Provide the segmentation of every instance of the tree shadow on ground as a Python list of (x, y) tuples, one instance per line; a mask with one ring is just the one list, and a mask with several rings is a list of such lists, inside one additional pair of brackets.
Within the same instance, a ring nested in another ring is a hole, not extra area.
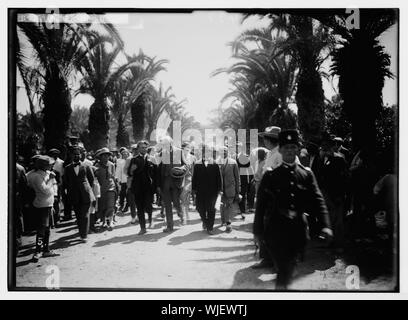
[(61, 221), (57, 223), (56, 229), (59, 229), (68, 227), (73, 226), (77, 226), (76, 220), (69, 220), (67, 221)]
[[(245, 290), (268, 291), (275, 291), (275, 283), (276, 273), (272, 268), (268, 269), (252, 269), (251, 266), (239, 270), (235, 273), (231, 289), (238, 290)], [(267, 280), (262, 280), (262, 276), (266, 276)]]
[[(81, 243), (78, 232), (64, 237), (62, 237), (50, 242), (49, 250), (50, 249), (51, 250), (64, 249), (71, 246), (76, 245)], [(20, 252), (19, 253), (18, 257), (24, 257), (28, 255), (33, 255), (35, 251), (35, 244), (32, 244), (28, 249)]]
[(244, 254), (239, 254), (234, 256), (230, 256), (219, 258), (218, 258), (196, 259), (191, 261), (193, 261), (203, 263), (207, 263), (220, 262), (228, 264), (245, 263), (247, 263), (253, 261), (255, 262), (253, 253), (246, 253)]
[(253, 250), (253, 252), (255, 252), (254, 249), (255, 249), (254, 245), (248, 244), (249, 245), (236, 246), (232, 246), (214, 247), (194, 248), (188, 250), (198, 251), (211, 252), (228, 252), (240, 250), (245, 251), (249, 250)]
[(147, 233), (143, 235), (139, 235), (136, 233), (131, 235), (123, 236), (118, 236), (107, 239), (106, 240), (96, 241), (93, 247), (102, 247), (108, 245), (114, 244), (116, 243), (129, 244), (140, 241), (145, 242), (155, 242), (168, 235), (167, 233)]
[(76, 225), (74, 226), (64, 228), (66, 229), (58, 228), (61, 230), (56, 229), (58, 230), (54, 232), (58, 234), (65, 233), (66, 233), (74, 230), (78, 228)]
[[(251, 267), (244, 268), (238, 271), (234, 276), (234, 281), (231, 289), (275, 291), (276, 275), (276, 269), (273, 267), (268, 268), (254, 269)], [(329, 269), (335, 265), (335, 257), (329, 253), (327, 249), (317, 242), (312, 242), (307, 248), (305, 254), (305, 259), (297, 264), (296, 273), (292, 280), (293, 282), (306, 276), (315, 273), (317, 270), (322, 271)], [(254, 264), (260, 260), (254, 259)], [(311, 291), (314, 288), (310, 288)]]
[(186, 235), (173, 237), (174, 238), (170, 238), (167, 244), (170, 245), (179, 245), (183, 243), (189, 242), (202, 240), (209, 237), (209, 235), (205, 232), (202, 230), (198, 231), (194, 231)]
[(392, 277), (396, 277), (397, 273), (397, 257), (392, 253), (393, 249), (387, 241), (377, 239), (372, 242), (365, 242), (355, 243), (347, 249), (344, 259), (347, 265), (356, 265), (359, 269), (361, 279), (368, 283), (381, 276)]

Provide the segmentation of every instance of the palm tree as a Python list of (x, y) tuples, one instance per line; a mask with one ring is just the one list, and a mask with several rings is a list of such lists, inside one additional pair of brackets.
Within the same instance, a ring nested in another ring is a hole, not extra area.
[(41, 74), (36, 68), (29, 65), (27, 60), (26, 54), (23, 52), (27, 49), (21, 46), (20, 41), (16, 41), (16, 61), (17, 67), (21, 76), (29, 103), (31, 128), (37, 133), (41, 133), (43, 129), (42, 125), (36, 115), (37, 109), (35, 105), (35, 100), (38, 105), (42, 105), (41, 93), (43, 89), (43, 79)]
[[(48, 29), (44, 23), (36, 23), (18, 22), (18, 32), (26, 37), (33, 49), (32, 53), (36, 62), (38, 63), (38, 68), (34, 71), (38, 81), (41, 81), (41, 99), (43, 106), (44, 143), (46, 148), (49, 149), (54, 147), (64, 149), (64, 142), (67, 131), (69, 127), (69, 119), (72, 111), (71, 106), (71, 93), (68, 85), (68, 81), (70, 76), (74, 70), (74, 63), (79, 56), (78, 51), (80, 47), (81, 38), (74, 25), (61, 24), (59, 29)], [(34, 89), (27, 81), (28, 69), (23, 67), (22, 60), (18, 58), (18, 66), (24, 81), (26, 88)], [(34, 109), (33, 100), (29, 98), (30, 107), (32, 112)], [(20, 50), (19, 44), (16, 50)], [(17, 57), (21, 56), (21, 54), (17, 54)]]
[(88, 42), (92, 44), (92, 48), (87, 53), (77, 66), (83, 76), (80, 82), (80, 87), (76, 93), (83, 93), (92, 95), (95, 99), (90, 108), (89, 125), (89, 131), (93, 149), (98, 149), (108, 145), (109, 135), (109, 120), (110, 116), (109, 104), (115, 90), (115, 84), (129, 69), (138, 64), (136, 59), (132, 59), (122, 65), (117, 64), (118, 55), (122, 52), (122, 46), (112, 37), (108, 35), (102, 35), (94, 31), (87, 31)]
[(373, 9), (360, 9), (360, 28), (348, 30), (344, 22), (345, 18), (341, 17), (340, 22), (327, 19), (323, 20), (342, 36), (341, 46), (333, 52), (333, 59), (332, 72), (339, 76), (339, 92), (343, 101), (344, 110), (351, 120), (353, 147), (358, 150), (365, 147), (368, 152), (374, 152), (376, 148), (376, 122), (383, 107), (382, 92), (384, 85), (385, 78), (394, 76), (389, 70), (390, 62), (390, 56), (384, 51), (384, 47), (379, 44), (378, 37), (396, 22), (396, 14), (395, 10)]
[(148, 128), (146, 135), (146, 138), (150, 139), (152, 133), (156, 126), (158, 120), (163, 111), (167, 109), (172, 103), (172, 99), (175, 98), (174, 94), (170, 92), (172, 87), (169, 87), (164, 91), (162, 83), (160, 83), (159, 89), (153, 91), (152, 97), (151, 101), (145, 110), (146, 112), (146, 120)]
[[(280, 39), (280, 34), (273, 34), (272, 28), (266, 28), (262, 29), (254, 29), (243, 32), (235, 41), (230, 44), (234, 53), (233, 57), (239, 61), (235, 63), (229, 68), (224, 68), (216, 70), (213, 75), (223, 72), (233, 75), (231, 83), (235, 89), (228, 93), (221, 102), (222, 104), (228, 99), (233, 97), (232, 104), (239, 100), (243, 108), (247, 111), (239, 110), (242, 107), (233, 107), (233, 109), (239, 109), (238, 113), (232, 110), (229, 115), (240, 115), (245, 117), (245, 123), (239, 122), (241, 126), (248, 127), (256, 127), (262, 130), (273, 121), (279, 126), (281, 117), (272, 117), (275, 109), (282, 109), (278, 114), (286, 114), (291, 117), (292, 113), (286, 111), (292, 99), (296, 84), (297, 70), (296, 61), (289, 55), (278, 51), (279, 46), (276, 46), (277, 39)], [(252, 45), (255, 44), (257, 48), (249, 50), (247, 46), (248, 43)], [(295, 122), (297, 118), (292, 118)]]
[(129, 110), (129, 105), (128, 101), (130, 93), (129, 88), (132, 83), (124, 78), (120, 78), (115, 84), (115, 89), (113, 93), (112, 100), (113, 100), (112, 107), (112, 112), (117, 121), (118, 129), (117, 127), (116, 146), (119, 147), (126, 147), (130, 145), (130, 138), (125, 126), (125, 120)]
[(154, 93), (154, 89), (150, 82), (161, 71), (166, 70), (164, 64), (168, 63), (168, 60), (163, 59), (155, 61), (156, 58), (151, 58), (140, 51), (138, 55), (128, 56), (127, 57), (129, 61), (133, 59), (139, 63), (137, 63), (132, 65), (130, 69), (130, 81), (136, 84), (142, 82), (143, 85), (136, 86), (133, 91), (129, 100), (132, 119), (133, 131), (133, 137), (135, 141), (138, 141), (145, 138), (146, 120), (146, 110), (151, 102), (151, 97)]
[(335, 40), (328, 27), (307, 16), (293, 14), (272, 14), (267, 15), (271, 18), (271, 28), (275, 28), (281, 31), (284, 35), (275, 42), (278, 51), (289, 54), (296, 62), (299, 69), (295, 98), (298, 109), (298, 117), (299, 127), (304, 139), (308, 141), (319, 141), (324, 128), (324, 104), (325, 98), (322, 83), (322, 75), (320, 71), (321, 64), (328, 56), (327, 52), (334, 46)]

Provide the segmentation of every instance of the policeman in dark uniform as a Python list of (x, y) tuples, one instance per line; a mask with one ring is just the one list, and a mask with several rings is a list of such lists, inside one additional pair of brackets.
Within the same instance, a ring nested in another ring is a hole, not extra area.
[(289, 284), (294, 270), (297, 258), (303, 253), (308, 237), (308, 227), (305, 213), (316, 215), (323, 227), (321, 237), (328, 237), (332, 236), (327, 208), (312, 171), (295, 162), (296, 156), (299, 151), (299, 135), (297, 130), (286, 130), (279, 133), (279, 151), (282, 155), (282, 164), (274, 170), (269, 170), (263, 175), (257, 196), (257, 201), (253, 232), (256, 244), (263, 243), (274, 260), (274, 264), (277, 269), (276, 289), (285, 290)]

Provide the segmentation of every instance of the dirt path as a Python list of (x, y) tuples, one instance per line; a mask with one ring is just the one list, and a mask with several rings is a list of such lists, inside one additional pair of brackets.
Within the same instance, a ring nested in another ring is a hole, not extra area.
[[(245, 221), (234, 219), (233, 224), (234, 231), (229, 234), (223, 232), (224, 228), (215, 228), (215, 235), (210, 236), (201, 229), (201, 223), (197, 211), (191, 211), (189, 225), (178, 227), (178, 220), (175, 221), (176, 230), (169, 234), (161, 232), (165, 224), (158, 216), (158, 211), (154, 211), (154, 228), (144, 235), (137, 235), (140, 226), (130, 224), (130, 216), (117, 217), (118, 221), (113, 231), (90, 235), (88, 243), (79, 243), (77, 229), (73, 220), (51, 231), (51, 247), (59, 256), (40, 259), (38, 263), (31, 262), (34, 245), (34, 237), (24, 237), (22, 250), (17, 258), (16, 283), (18, 287), (46, 287), (46, 280), (50, 275), (46, 267), (55, 266), (59, 268), (60, 288), (126, 288), (138, 290), (143, 289), (152, 290), (156, 289), (241, 290), (274, 290), (276, 273), (267, 269), (253, 269), (249, 267), (258, 261), (254, 254), (254, 247), (251, 233), (253, 214), (246, 215)], [(311, 243), (307, 251), (305, 262), (299, 265), (296, 277), (290, 289), (296, 290), (348, 290), (346, 286), (346, 265), (340, 260), (336, 260), (321, 244)], [(360, 282), (360, 290), (393, 290), (395, 282), (390, 276), (379, 276), (367, 283), (363, 278)], [(215, 227), (220, 225), (218, 212)]]

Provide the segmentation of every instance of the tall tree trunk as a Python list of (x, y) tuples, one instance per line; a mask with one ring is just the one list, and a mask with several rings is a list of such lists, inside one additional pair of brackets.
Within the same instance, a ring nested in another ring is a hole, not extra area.
[(43, 111), (44, 137), (44, 144), (47, 150), (53, 148), (57, 148), (64, 152), (64, 144), (67, 132), (69, 128), (69, 120), (72, 112), (71, 103), (71, 95), (65, 79), (59, 75), (59, 70), (55, 70), (55, 72), (47, 78), (49, 79), (46, 83), (43, 97), (44, 107)]
[(322, 86), (322, 82), (319, 74), (314, 68), (302, 67), (299, 75), (298, 86), (296, 94), (296, 101), (298, 109), (298, 119), (299, 127), (305, 141), (309, 141), (318, 142), (321, 138), (324, 127), (324, 94)]
[(296, 96), (295, 97), (298, 109), (298, 118), (299, 128), (305, 141), (311, 141), (315, 142), (320, 140), (324, 127), (325, 120), (324, 115), (324, 94), (321, 77), (317, 69), (316, 56), (314, 52), (313, 43), (309, 40), (313, 38), (313, 30), (312, 19), (307, 17), (301, 17), (298, 28), (300, 32), (300, 36), (303, 41), (298, 50), (298, 55), (300, 59), (300, 68), (299, 72)]
[(95, 151), (103, 147), (107, 147), (109, 142), (109, 110), (103, 101), (95, 100), (90, 108), (89, 123), (88, 122), (89, 133), (92, 149)]
[(118, 118), (118, 127), (117, 131), (116, 144), (117, 148), (124, 147), (129, 147), (130, 143), (129, 135), (124, 124), (124, 119), (123, 115), (119, 115)]
[(389, 67), (389, 61), (382, 47), (378, 46), (377, 42), (356, 32), (354, 39), (349, 43), (335, 53), (335, 60), (339, 67), (337, 71), (339, 75), (339, 92), (344, 102), (344, 108), (352, 123), (352, 143), (355, 150), (365, 149), (370, 154), (374, 154), (376, 147), (376, 129), (375, 122), (378, 117), (383, 104), (382, 99), (382, 92), (385, 76), (382, 70)]
[(145, 116), (145, 111), (147, 100), (146, 94), (142, 94), (142, 95), (138, 97), (131, 107), (132, 124), (133, 128), (133, 133), (134, 141), (137, 142), (145, 138), (144, 135), (146, 121)]

